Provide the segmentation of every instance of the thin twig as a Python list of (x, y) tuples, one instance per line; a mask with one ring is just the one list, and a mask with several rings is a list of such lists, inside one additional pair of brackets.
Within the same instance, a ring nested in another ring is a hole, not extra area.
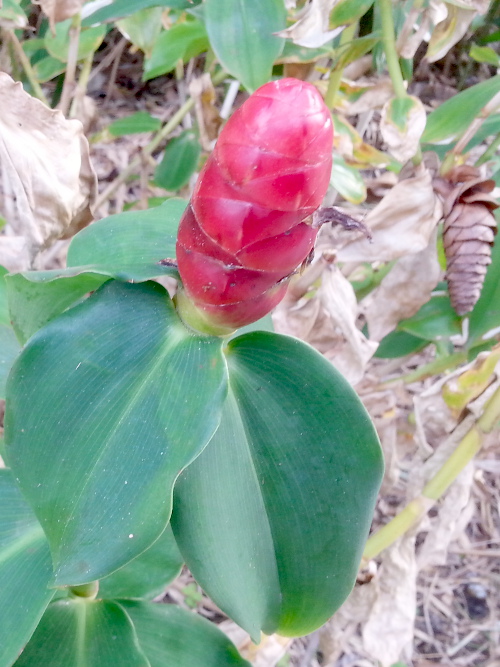
[(29, 59), (24, 51), (20, 42), (13, 30), (3, 30), (3, 33), (11, 42), (17, 57), (22, 66), (28, 80), (32, 88), (34, 96), (48, 106), (50, 106), (48, 101), (37, 79)]
[(78, 59), (78, 53), (81, 25), (81, 18), (79, 13), (73, 17), (71, 26), (69, 30), (69, 41), (67, 65), (61, 97), (58, 107), (65, 116), (68, 112), (71, 100), (74, 94), (74, 89), (76, 78), (76, 70)]

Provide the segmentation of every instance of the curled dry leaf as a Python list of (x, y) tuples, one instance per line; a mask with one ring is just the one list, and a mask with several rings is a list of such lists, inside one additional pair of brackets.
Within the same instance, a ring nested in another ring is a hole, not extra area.
[(339, 262), (360, 262), (391, 261), (405, 255), (417, 253), (427, 247), (437, 223), (442, 215), (442, 203), (433, 190), (431, 173), (421, 164), (413, 175), (394, 186), (374, 209), (364, 218), (364, 223), (371, 230), (373, 239), (371, 243), (364, 237), (341, 236), (335, 231), (327, 228), (323, 229), (317, 246), (319, 251), (335, 248)]
[(34, 3), (40, 5), (43, 12), (47, 15), (52, 32), (53, 31), (55, 24), (72, 17), (80, 12), (83, 4), (83, 0), (34, 0)]
[(346, 95), (342, 103), (342, 107), (345, 115), (350, 116), (359, 115), (375, 109), (379, 109), (383, 107), (385, 103), (393, 97), (393, 88), (391, 80), (388, 78), (379, 77), (375, 83), (359, 81), (355, 84), (343, 83), (343, 89)]
[(487, 10), (490, 3), (486, 0), (470, 0), (466, 2), (453, 2), (439, 3), (440, 6), (438, 10), (442, 15), (446, 9), (446, 17), (437, 24), (431, 35), (426, 55), (426, 59), (431, 63), (438, 61), (446, 55), (454, 45), (458, 43), (466, 33), (474, 18), (479, 14), (484, 14)]
[(317, 48), (321, 46), (332, 39), (342, 31), (343, 27), (336, 28), (333, 30), (328, 30), (329, 16), (332, 9), (335, 4), (336, 0), (311, 0), (297, 15), (298, 20), (293, 25), (286, 29), (276, 33), (277, 36), (290, 39), (298, 45), (310, 48)]
[(27, 94), (20, 83), (16, 83), (6, 74), (0, 72), (0, 106), (3, 110), (0, 120), (0, 186), (2, 190), (0, 201), (0, 213), (7, 221), (6, 234), (23, 237), (31, 258), (58, 238), (68, 238), (92, 221), (91, 207), (96, 195), (96, 177), (90, 161), (88, 143), (79, 120), (66, 120), (60, 111), (48, 109), (43, 103)]
[(189, 85), (189, 91), (195, 102), (195, 110), (200, 134), (200, 138), (202, 145), (205, 150), (211, 150), (213, 146), (212, 142), (217, 138), (219, 130), (223, 122), (216, 104), (216, 93), (209, 73), (205, 73), (200, 77), (193, 79)]
[(306, 297), (293, 304), (288, 301), (283, 302), (276, 310), (274, 316), (275, 327), (278, 332), (297, 336), (317, 349), (353, 384), (361, 380), (368, 362), (376, 351), (378, 344), (368, 340), (356, 326), (358, 307), (353, 287), (336, 266), (320, 259), (325, 264), (321, 280), (321, 284), (316, 294), (310, 298)]
[(444, 198), (444, 219), (443, 243), (447, 261), (447, 269), (446, 276), (452, 305), (458, 315), (464, 315), (472, 310), (480, 296), (488, 265), (491, 263), (491, 249), (497, 229), (496, 220), (492, 213), (499, 205), (491, 194), (495, 187), (494, 180), (484, 180), (476, 168), (464, 165), (451, 170), (444, 178), (435, 178), (434, 187)]
[(393, 98), (386, 103), (383, 108), (380, 129), (382, 136), (388, 147), (389, 153), (396, 159), (404, 163), (411, 159), (416, 153), (419, 147), (421, 137), (424, 131), (426, 123), (426, 111), (418, 98), (411, 96), (400, 98)]
[(420, 252), (402, 257), (384, 278), (378, 287), (360, 303), (367, 320), (370, 334), (370, 340), (380, 341), (385, 335), (394, 330), (399, 321), (411, 317), (430, 299), (431, 293), (439, 281), (440, 273), (436, 241), (437, 230), (435, 230), (427, 247)]

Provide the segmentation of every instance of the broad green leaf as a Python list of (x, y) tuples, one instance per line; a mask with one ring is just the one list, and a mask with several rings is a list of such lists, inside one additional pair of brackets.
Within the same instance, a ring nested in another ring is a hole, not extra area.
[(23, 344), (38, 330), (86, 294), (96, 289), (110, 278), (105, 275), (78, 271), (77, 275), (70, 275), (76, 272), (71, 270), (53, 271), (27, 272), (23, 274), (13, 274), (6, 278), (7, 288), (10, 304), (10, 311), (13, 327), (19, 341)]
[(335, 27), (345, 25), (349, 25), (360, 18), (370, 9), (373, 4), (373, 0), (341, 0), (336, 3), (330, 15), (330, 19), (329, 23), (330, 27)]
[(151, 7), (139, 11), (128, 17), (117, 22), (117, 27), (120, 31), (134, 46), (142, 51), (149, 58), (154, 45), (162, 29), (162, 7)]
[(170, 604), (156, 604), (123, 600), (119, 603), (132, 620), (141, 647), (148, 659), (151, 667), (252, 667), (249, 663), (241, 657), (232, 642), (214, 625), (199, 616)]
[(62, 73), (66, 71), (66, 64), (60, 60), (51, 56), (47, 56), (38, 61), (33, 67), (35, 75), (39, 83), (46, 83)]
[(0, 665), (7, 667), (12, 664), (34, 631), (41, 617), (54, 594), (54, 590), (47, 588), (52, 576), (52, 571), (49, 548), (42, 530), (33, 512), (23, 497), (13, 478), (12, 473), (6, 469), (0, 469), (0, 587), (1, 593), (0, 616)]
[(276, 62), (279, 63), (301, 63), (314, 62), (321, 58), (332, 56), (332, 44), (330, 43), (318, 48), (312, 48), (300, 46), (290, 40), (286, 40), (282, 51)]
[(90, 600), (74, 598), (55, 601), (50, 604), (32, 638), (16, 663), (16, 667), (40, 667), (44, 665), (52, 667), (150, 667), (150, 663), (142, 651), (133, 624), (124, 609), (117, 602), (104, 600)]
[[(51, 56), (63, 62), (67, 62), (69, 45), (69, 35), (72, 19), (68, 19), (55, 24), (55, 35), (49, 29), (44, 38), (45, 47)], [(96, 50), (100, 45), (106, 33), (107, 29), (104, 25), (82, 29), (80, 35), (78, 45), (78, 60), (84, 59)]]
[(99, 582), (99, 597), (108, 599), (115, 598), (139, 598), (152, 599), (163, 592), (169, 583), (178, 576), (183, 565), (183, 561), (172, 533), (171, 527), (167, 526), (160, 538), (148, 549), (125, 566)]
[(87, 266), (106, 270), (119, 279), (132, 280), (137, 282), (173, 272), (168, 268), (157, 263), (164, 258), (175, 258), (175, 247), (178, 225), (187, 202), (180, 199), (172, 198), (155, 208), (144, 211), (132, 211), (108, 217), (85, 228), (73, 238), (69, 248), (67, 263), (69, 267)]
[(374, 356), (378, 358), (391, 359), (405, 356), (416, 353), (428, 345), (428, 341), (416, 336), (410, 334), (404, 331), (393, 331), (384, 337), (381, 341)]
[(191, 176), (196, 169), (201, 151), (200, 143), (196, 134), (193, 130), (187, 130), (170, 141), (166, 148), (161, 162), (156, 169), (154, 178), (155, 183), (166, 190), (174, 192), (178, 190), (188, 183)]
[(358, 170), (348, 165), (340, 155), (334, 153), (330, 183), (341, 195), (345, 199), (350, 202), (358, 204), (365, 200), (367, 193), (363, 178)]
[(276, 334), (259, 332), (234, 338), (227, 346), (230, 390), (219, 429), (201, 456), (182, 473), (174, 490), (173, 530), (183, 556), (196, 579), (219, 607), (258, 640), (261, 629), (267, 634), (303, 635), (321, 626), (343, 602), (354, 585), (384, 467), (377, 435), (364, 408), (349, 384), (320, 354), (298, 340)]
[(271, 78), (273, 64), (283, 49), (284, 40), (272, 34), (286, 28), (286, 13), (283, 0), (222, 0), (204, 0), (206, 27), (212, 47), (222, 66), (252, 92)]
[(192, 20), (173, 25), (169, 30), (162, 32), (156, 41), (151, 53), (151, 57), (145, 60), (143, 80), (146, 81), (161, 75), (166, 74), (173, 70), (179, 60), (185, 62), (207, 50), (209, 46), (208, 37), (204, 26), (199, 20)]
[(108, 126), (109, 132), (114, 136), (121, 136), (146, 132), (153, 132), (159, 130), (161, 126), (161, 122), (159, 119), (152, 117), (148, 112), (140, 111), (114, 121)]
[(219, 338), (193, 335), (180, 321), (164, 288), (155, 283), (129, 284), (110, 281), (82, 303), (60, 315), (32, 337), (14, 365), (8, 380), (5, 425), (5, 455), (49, 540), (54, 564), (56, 585), (74, 585), (105, 577), (142, 553), (160, 536), (170, 519), (172, 486), (180, 471), (202, 451), (216, 429), (226, 390), (226, 370)]
[(500, 60), (499, 56), (493, 48), (486, 46), (480, 46), (476, 44), (472, 44), (469, 54), (471, 58), (477, 62), (482, 63), (487, 63), (495, 66), (496, 67), (500, 67)]
[(339, 48), (339, 53), (338, 60), (336, 63), (336, 68), (343, 68), (352, 62), (360, 58), (371, 50), (381, 39), (381, 35), (373, 33), (372, 34), (354, 39), (349, 43)]
[(448, 142), (454, 139), (468, 127), (474, 118), (476, 118), (483, 108), (500, 90), (500, 75), (496, 75), (457, 94), (442, 104), (428, 116), (425, 130), (422, 136), (422, 143), (433, 143)]
[(4, 278), (9, 273), (7, 269), (0, 265), (0, 324), (6, 325), (10, 325), (10, 318), (8, 304), (7, 291), (6, 284)]
[(462, 332), (461, 318), (455, 312), (450, 303), (449, 296), (434, 296), (425, 304), (420, 309), (413, 317), (402, 321), (398, 324), (398, 330), (407, 332), (415, 336), (428, 341), (451, 337)]
[[(83, 11), (84, 19), (81, 25), (88, 26), (95, 25), (107, 22), (111, 22), (121, 18), (129, 16), (139, 11), (152, 7), (164, 7), (178, 9), (187, 9), (199, 4), (202, 0), (115, 0), (103, 7), (101, 3), (95, 3), (96, 9), (91, 14), (87, 14), (85, 6)], [(93, 5), (94, 3), (88, 3)]]
[(472, 312), (469, 317), (469, 337), (467, 345), (470, 347), (481, 344), (486, 340), (498, 333), (500, 325), (500, 242), (497, 240), (492, 251), (492, 262), (488, 268), (481, 295)]

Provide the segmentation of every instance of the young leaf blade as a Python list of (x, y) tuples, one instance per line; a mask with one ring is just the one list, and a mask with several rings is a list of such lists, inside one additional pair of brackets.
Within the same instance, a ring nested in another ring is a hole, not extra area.
[(286, 27), (286, 13), (283, 0), (253, 0), (249, 3), (244, 0), (206, 0), (204, 4), (206, 27), (212, 48), (223, 67), (243, 84), (249, 91), (253, 91), (270, 79), (273, 65), (283, 48), (284, 40), (273, 35)]
[(364, 409), (351, 387), (323, 357), (300, 341), (276, 334), (257, 332), (231, 340), (227, 353), (231, 389), (218, 431), (202, 455), (184, 471), (175, 487), (172, 525), (180, 550), (197, 580), (218, 605), (257, 639), (260, 631), (290, 635), (307, 634), (321, 625), (340, 606), (351, 590), (364, 547), (383, 470), (382, 456), (376, 433)]

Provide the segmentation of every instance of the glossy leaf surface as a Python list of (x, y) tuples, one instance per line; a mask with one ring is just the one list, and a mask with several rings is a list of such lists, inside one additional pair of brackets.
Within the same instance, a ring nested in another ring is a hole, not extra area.
[(367, 535), (383, 469), (382, 457), (377, 437), (368, 416), (351, 387), (322, 356), (298, 340), (274, 334), (256, 332), (233, 339), (226, 348), (231, 389), (224, 407), (221, 425), (202, 455), (184, 471), (175, 487), (172, 526), (185, 561), (206, 593), (256, 640), (260, 632), (299, 635), (313, 631), (327, 620), (346, 598), (352, 588)]
[(41, 617), (54, 594), (54, 590), (47, 588), (52, 576), (51, 558), (47, 542), (42, 530), (33, 512), (22, 496), (10, 471), (6, 469), (0, 469), (0, 587), (1, 593), (0, 616), (0, 665), (5, 666), (11, 665), (19, 654), (35, 629)]
[(48, 608), (31, 640), (16, 663), (16, 667), (38, 667), (45, 665), (52, 667), (75, 667), (79, 666), (106, 667), (150, 667), (150, 663), (141, 649), (133, 624), (123, 608), (114, 601), (100, 600), (91, 601), (83, 599), (71, 598), (54, 602)]
[(151, 57), (145, 60), (143, 79), (146, 81), (169, 72), (173, 70), (179, 60), (186, 61), (207, 50), (209, 46), (208, 39), (204, 25), (198, 20), (176, 23), (160, 35), (156, 41), (151, 53)]
[(6, 269), (0, 266), (0, 399), (5, 398), (5, 388), (6, 380), (15, 359), (20, 351), (20, 347), (10, 321), (10, 317), (8, 309), (7, 290), (5, 279)]
[(119, 601), (133, 622), (141, 647), (149, 660), (151, 667), (250, 667), (249, 663), (241, 657), (232, 643), (217, 627), (194, 613), (183, 610), (174, 605), (148, 603), (129, 601)]
[(99, 597), (108, 599), (115, 598), (139, 598), (152, 599), (163, 592), (170, 582), (178, 576), (183, 565), (183, 561), (172, 533), (171, 527), (167, 526), (160, 538), (148, 549), (139, 556), (125, 566), (99, 582)]
[(67, 261), (68, 267), (76, 267), (87, 266), (89, 271), (96, 268), (107, 271), (116, 278), (137, 282), (173, 272), (169, 268), (158, 264), (159, 260), (175, 257), (175, 245), (178, 224), (186, 205), (184, 200), (175, 198), (168, 200), (159, 206), (145, 211), (131, 211), (108, 217), (89, 226), (77, 234), (70, 244)]
[(226, 389), (226, 370), (218, 339), (192, 335), (181, 323), (165, 290), (155, 283), (132, 285), (111, 281), (79, 305), (64, 313), (32, 337), (14, 366), (7, 389), (9, 398), (5, 434), (7, 459), (49, 539), (58, 585), (83, 583), (106, 576), (146, 550), (163, 532), (170, 515), (172, 485), (179, 472), (199, 454), (216, 429)]
[(433, 296), (427, 303), (422, 306), (416, 314), (412, 317), (402, 321), (398, 325), (398, 330), (403, 331), (426, 340), (434, 340), (460, 334), (462, 330), (461, 319), (455, 312), (452, 307), (448, 296)]
[(212, 47), (223, 67), (242, 83), (248, 90), (253, 91), (268, 81), (271, 77), (273, 63), (282, 51), (284, 40), (272, 34), (286, 28), (286, 13), (283, 0), (253, 0), (249, 3), (245, 0), (204, 0), (206, 27)]
[[(471, 347), (475, 345), (480, 344), (497, 333), (500, 326), (500, 243), (497, 238), (495, 245), (492, 251), (492, 262), (488, 268), (480, 299), (479, 299), (470, 316), (468, 346)], [(488, 332), (492, 332), (489, 337)]]

